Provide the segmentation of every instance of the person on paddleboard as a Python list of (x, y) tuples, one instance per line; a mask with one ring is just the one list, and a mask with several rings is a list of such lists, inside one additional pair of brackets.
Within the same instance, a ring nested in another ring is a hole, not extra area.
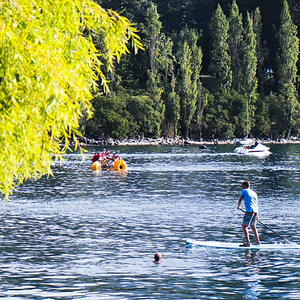
[(241, 210), (241, 204), (242, 200), (244, 200), (245, 206), (245, 213), (243, 219), (242, 228), (247, 242), (239, 246), (249, 247), (251, 245), (249, 231), (248, 229), (250, 225), (255, 237), (255, 244), (260, 244), (260, 240), (257, 228), (256, 228), (258, 217), (258, 199), (257, 195), (250, 187), (250, 182), (245, 180), (242, 184), (242, 190), (239, 198), (238, 203), (237, 209)]

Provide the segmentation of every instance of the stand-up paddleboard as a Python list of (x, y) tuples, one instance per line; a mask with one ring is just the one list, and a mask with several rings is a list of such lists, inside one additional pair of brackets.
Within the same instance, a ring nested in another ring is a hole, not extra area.
[(278, 243), (271, 244), (263, 243), (259, 245), (252, 245), (248, 247), (243, 247), (239, 246), (243, 243), (220, 242), (214, 241), (202, 241), (198, 240), (188, 239), (185, 244), (189, 247), (210, 247), (214, 248), (233, 249), (250, 249), (271, 250), (275, 250), (296, 249), (300, 249), (300, 245), (292, 243), (288, 244), (284, 244)]

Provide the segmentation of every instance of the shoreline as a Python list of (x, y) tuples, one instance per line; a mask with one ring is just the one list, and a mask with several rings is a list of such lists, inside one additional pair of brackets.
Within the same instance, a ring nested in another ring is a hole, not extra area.
[[(179, 145), (177, 146), (193, 145), (197, 146), (216, 145), (234, 145), (243, 139), (232, 139), (222, 140), (214, 139), (199, 141), (189, 139), (185, 140), (181, 138), (159, 138), (155, 139), (151, 138), (137, 139), (114, 139), (110, 138), (106, 139), (101, 138), (94, 138), (82, 137), (78, 139), (81, 146), (131, 146), (150, 146), (159, 145), (172, 146)], [(257, 139), (258, 142), (264, 144), (300, 144), (300, 138), (292, 137), (288, 139), (281, 138), (276, 140), (268, 139)]]

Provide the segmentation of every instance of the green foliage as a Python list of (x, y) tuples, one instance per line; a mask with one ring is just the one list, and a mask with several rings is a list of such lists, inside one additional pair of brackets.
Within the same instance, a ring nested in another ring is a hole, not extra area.
[[(234, 129), (232, 125), (229, 120), (228, 101), (220, 94), (218, 94), (213, 97), (209, 101), (207, 106), (205, 116), (206, 114), (205, 120), (203, 124), (203, 130), (204, 134), (208, 135), (208, 132), (213, 136), (217, 138), (232, 138), (234, 135)], [(218, 122), (216, 122), (216, 118), (218, 118)]]
[(253, 24), (249, 13), (247, 13), (245, 24), (245, 27), (243, 35), (244, 36), (242, 44), (242, 67), (241, 69), (242, 73), (242, 77), (241, 92), (248, 96), (248, 97), (255, 100), (255, 96), (257, 89), (257, 79), (256, 75), (257, 67), (256, 42), (256, 36), (253, 30)]
[(211, 75), (215, 76), (217, 79), (216, 91), (219, 92), (230, 89), (232, 84), (232, 80), (231, 59), (229, 53), (228, 36), (229, 24), (225, 15), (220, 5), (218, 5), (217, 9), (214, 14), (210, 23), (211, 49), (210, 65), (209, 68)]
[(205, 117), (203, 123), (203, 129), (204, 135), (208, 136), (213, 134), (215, 137), (222, 138), (227, 138), (240, 137), (245, 135), (245, 131), (246, 109), (247, 98), (233, 90), (229, 92), (219, 93), (212, 97), (211, 96), (208, 98), (208, 102), (205, 108)]
[(174, 68), (175, 60), (173, 53), (173, 42), (171, 38), (162, 33), (160, 36), (160, 41), (159, 45), (160, 53), (158, 59), (161, 71), (162, 84), (163, 88), (162, 99), (164, 103), (164, 109), (165, 107), (164, 116), (165, 120), (163, 128), (164, 135), (168, 136), (173, 135), (175, 136), (177, 132), (177, 126), (179, 118), (179, 113), (180, 109), (179, 104), (179, 97), (176, 92), (176, 80)]
[(131, 96), (124, 92), (119, 92), (117, 95), (112, 97), (108, 96), (98, 96), (93, 100), (94, 118), (88, 121), (87, 125), (86, 134), (94, 136), (118, 138), (124, 138), (137, 137), (139, 134), (141, 137), (148, 136), (152, 136), (159, 137), (160, 117), (153, 107), (153, 101), (149, 96), (145, 95)]
[(279, 92), (282, 96), (284, 100), (283, 106), (284, 120), (284, 126), (288, 128), (287, 133), (288, 138), (292, 130), (296, 123), (295, 116), (297, 113), (298, 102), (296, 94), (296, 89), (295, 85), (297, 72), (297, 62), (299, 55), (299, 39), (297, 36), (297, 27), (293, 24), (290, 13), (289, 8), (287, 1), (284, 1), (283, 6), (281, 17), (281, 23), (279, 33), (279, 39), (280, 51), (278, 55), (278, 64), (279, 88)]
[(172, 75), (171, 83), (170, 81), (169, 87), (166, 91), (164, 100), (165, 102), (165, 134), (167, 136), (173, 136), (175, 137), (177, 133), (177, 129), (178, 121), (180, 117), (180, 98), (175, 89), (176, 85), (176, 79), (174, 73)]
[(99, 96), (94, 98), (93, 102), (94, 114), (94, 118), (88, 121), (86, 132), (86, 134), (94, 136), (103, 136), (105, 132), (105, 136), (116, 138), (126, 138), (130, 136), (134, 131), (130, 122), (130, 116), (126, 109), (126, 105), (128, 100), (129, 94), (121, 93), (117, 96), (110, 97), (108, 96)]
[(256, 105), (257, 109), (256, 110), (255, 119), (252, 130), (252, 134), (256, 137), (261, 136), (269, 136), (270, 132), (270, 127), (271, 127), (270, 123), (270, 119), (269, 115), (270, 115), (269, 109), (269, 105), (265, 100), (264, 98), (259, 97), (257, 100)]
[(208, 102), (209, 94), (210, 94), (208, 90), (204, 88), (203, 87), (201, 82), (198, 83), (198, 88), (199, 92), (198, 95), (197, 108), (196, 115), (198, 131), (199, 137), (198, 135), (199, 141), (202, 141), (202, 130), (204, 115), (204, 110)]
[[(165, 88), (162, 82), (162, 75), (161, 73), (162, 69), (165, 70), (165, 64), (168, 64), (168, 62), (164, 62), (161, 57), (164, 51), (164, 46), (162, 43), (165, 39), (165, 35), (161, 34), (162, 23), (159, 20), (160, 17), (157, 11), (157, 6), (151, 2), (151, 3), (146, 15), (144, 27), (145, 38), (145, 42), (149, 56), (150, 69), (148, 71), (148, 79), (147, 83), (149, 94), (153, 101), (153, 107), (157, 113), (160, 117), (161, 123), (163, 118), (165, 107), (164, 102), (161, 96)], [(159, 135), (161, 130), (159, 125), (156, 131)]]
[(255, 10), (253, 24), (253, 30), (256, 36), (256, 47), (257, 65), (257, 69), (258, 87), (260, 95), (263, 97), (264, 89), (264, 85), (267, 79), (266, 78), (263, 66), (266, 59), (268, 50), (266, 49), (265, 44), (262, 40), (262, 29), (263, 27), (261, 13), (259, 8), (257, 7)]
[(255, 104), (257, 88), (257, 79), (256, 75), (257, 67), (257, 57), (256, 40), (256, 36), (253, 30), (253, 24), (249, 13), (247, 13), (243, 35), (242, 50), (242, 69), (241, 67), (242, 74), (241, 78), (240, 91), (248, 98), (247, 107), (248, 121), (247, 125), (247, 129), (246, 136), (250, 132), (254, 118), (256, 108)]
[(279, 94), (279, 96), (273, 93), (271, 93), (265, 98), (265, 102), (268, 104), (270, 117), (270, 133), (273, 137), (280, 136), (284, 136), (286, 133), (286, 127), (283, 127), (282, 125), (284, 121), (284, 115), (282, 109), (283, 104), (284, 100)]
[(148, 81), (149, 88), (153, 97), (156, 108), (160, 106), (160, 98), (162, 91), (160, 87), (159, 64), (159, 46), (160, 32), (162, 25), (159, 19), (159, 15), (157, 11), (157, 7), (152, 2), (147, 12), (146, 19), (145, 27), (144, 29), (146, 37), (145, 39), (147, 48), (149, 55), (150, 65), (150, 69), (148, 73), (149, 78)]
[(298, 100), (295, 105), (294, 118), (295, 121), (294, 124), (292, 131), (292, 134), (296, 136), (300, 136), (300, 104)]
[(150, 97), (145, 95), (139, 96), (131, 96), (128, 100), (127, 108), (131, 115), (133, 119), (133, 121), (136, 126), (136, 130), (141, 137), (147, 136), (158, 137), (160, 136), (160, 121), (161, 123), (160, 115), (153, 107), (153, 101)]
[[(102, 64), (101, 57), (93, 43), (93, 34), (99, 33), (103, 38), (105, 51), (103, 55), (111, 69), (114, 59), (119, 60), (123, 54), (128, 53), (127, 43), (131, 40), (135, 50), (141, 46), (135, 29), (127, 19), (110, 10), (104, 10), (92, 1), (71, 0), (43, 1), (18, 0), (18, 1), (2, 1), (0, 5), (0, 38), (1, 42), (0, 55), (0, 140), (1, 146), (0, 155), (1, 159), (0, 170), (1, 177), (0, 190), (7, 198), (16, 185), (29, 178), (37, 178), (46, 173), (51, 174), (51, 166), (53, 159), (58, 159), (68, 145), (69, 140), (74, 134), (78, 134), (79, 120), (84, 112), (91, 116), (91, 90), (96, 89), (99, 75), (105, 86), (106, 80), (100, 68)], [(61, 151), (60, 142), (65, 142), (65, 146)]]
[[(293, 69), (299, 61), (293, 50), (292, 36), (298, 36), (297, 30), (293, 32), (291, 16), (296, 25), (300, 24), (299, 12), (300, 4), (296, 1), (289, 1), (291, 13), (286, 9), (284, 22), (280, 18), (283, 1), (241, 1), (233, 0), (219, 1), (220, 5), (214, 0), (184, 1), (185, 0), (155, 1), (101, 0), (108, 7), (112, 7), (139, 23), (139, 27), (143, 28), (142, 36), (146, 51), (138, 54), (129, 56), (119, 64), (115, 64), (115, 73), (110, 83), (117, 95), (123, 87), (128, 95), (136, 95), (138, 90), (143, 89), (151, 99), (153, 107), (159, 114), (160, 129), (164, 135), (182, 134), (185, 138), (190, 133), (196, 138), (196, 129), (203, 122), (203, 135), (209, 137), (216, 128), (219, 122), (221, 131), (213, 133), (220, 138), (233, 134), (238, 137), (246, 135), (246, 121), (247, 101), (249, 105), (250, 127), (250, 135), (258, 137), (268, 135), (283, 134), (287, 136), (299, 133), (299, 109), (295, 79), (298, 74), (298, 69), (291, 78), (288, 71)], [(193, 71), (191, 40), (187, 34), (180, 41), (179, 34), (188, 28), (201, 32), (197, 45), (203, 52), (203, 59), (197, 63), (201, 66), (202, 83), (198, 80), (196, 89), (192, 87), (194, 82)], [(209, 96), (200, 96), (201, 85), (209, 91)], [(272, 69), (275, 73), (271, 77), (265, 70)], [(286, 31), (279, 34), (282, 22)], [(278, 49), (280, 50), (277, 62), (275, 59)], [(207, 106), (201, 114), (204, 107), (200, 105), (207, 102)], [(220, 106), (226, 109), (223, 113), (219, 111)], [(212, 103), (212, 95), (217, 95)], [(129, 113), (129, 123), (133, 116)], [(269, 99), (275, 100), (273, 106)], [(188, 111), (187, 102), (191, 104)], [(188, 121), (193, 111), (192, 119)], [(280, 44), (278, 38), (282, 39)], [(216, 107), (212, 108), (214, 102)], [(270, 96), (266, 97), (272, 91)]]
[(241, 71), (241, 49), (242, 37), (243, 29), (242, 14), (239, 13), (239, 9), (237, 5), (235, 0), (233, 0), (231, 7), (229, 18), (228, 42), (231, 60), (232, 80), (232, 88), (238, 91), (240, 90), (240, 86), (241, 80), (240, 81)]
[(176, 56), (179, 66), (179, 74), (180, 82), (179, 86), (180, 104), (180, 111), (182, 131), (184, 138), (188, 138), (188, 129), (197, 107), (198, 94), (199, 94), (200, 73), (202, 65), (202, 51), (198, 44), (199, 35), (197, 31), (193, 29), (189, 29), (186, 27), (182, 29), (179, 35), (180, 39)]

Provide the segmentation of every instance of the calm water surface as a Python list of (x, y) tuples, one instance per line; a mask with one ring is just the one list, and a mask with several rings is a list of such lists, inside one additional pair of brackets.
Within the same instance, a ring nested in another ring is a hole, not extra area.
[[(284, 237), (300, 244), (300, 212), (299, 187), (300, 145), (271, 145), (272, 155), (265, 158), (232, 154), (234, 146), (212, 146), (202, 151), (196, 146), (176, 147), (150, 146), (113, 147), (128, 163), (129, 169), (126, 175), (111, 171), (94, 172), (90, 170), (92, 155), (102, 149), (90, 148), (84, 160), (77, 152), (68, 154), (64, 163), (53, 166), (54, 177), (26, 182), (11, 198), (11, 202), (7, 204), (1, 203), (0, 250), (0, 297), (16, 299), (300, 299), (300, 251), (221, 250), (204, 248), (188, 249), (185, 245), (185, 238), (222, 241), (243, 242), (243, 235), (240, 225), (243, 214), (235, 209), (240, 191), (240, 183), (244, 180), (250, 180), (259, 197), (260, 205), (260, 220)], [(284, 242), (285, 241), (264, 227), (259, 226), (262, 242)], [(158, 251), (164, 256), (161, 264), (153, 264), (153, 254)]]

